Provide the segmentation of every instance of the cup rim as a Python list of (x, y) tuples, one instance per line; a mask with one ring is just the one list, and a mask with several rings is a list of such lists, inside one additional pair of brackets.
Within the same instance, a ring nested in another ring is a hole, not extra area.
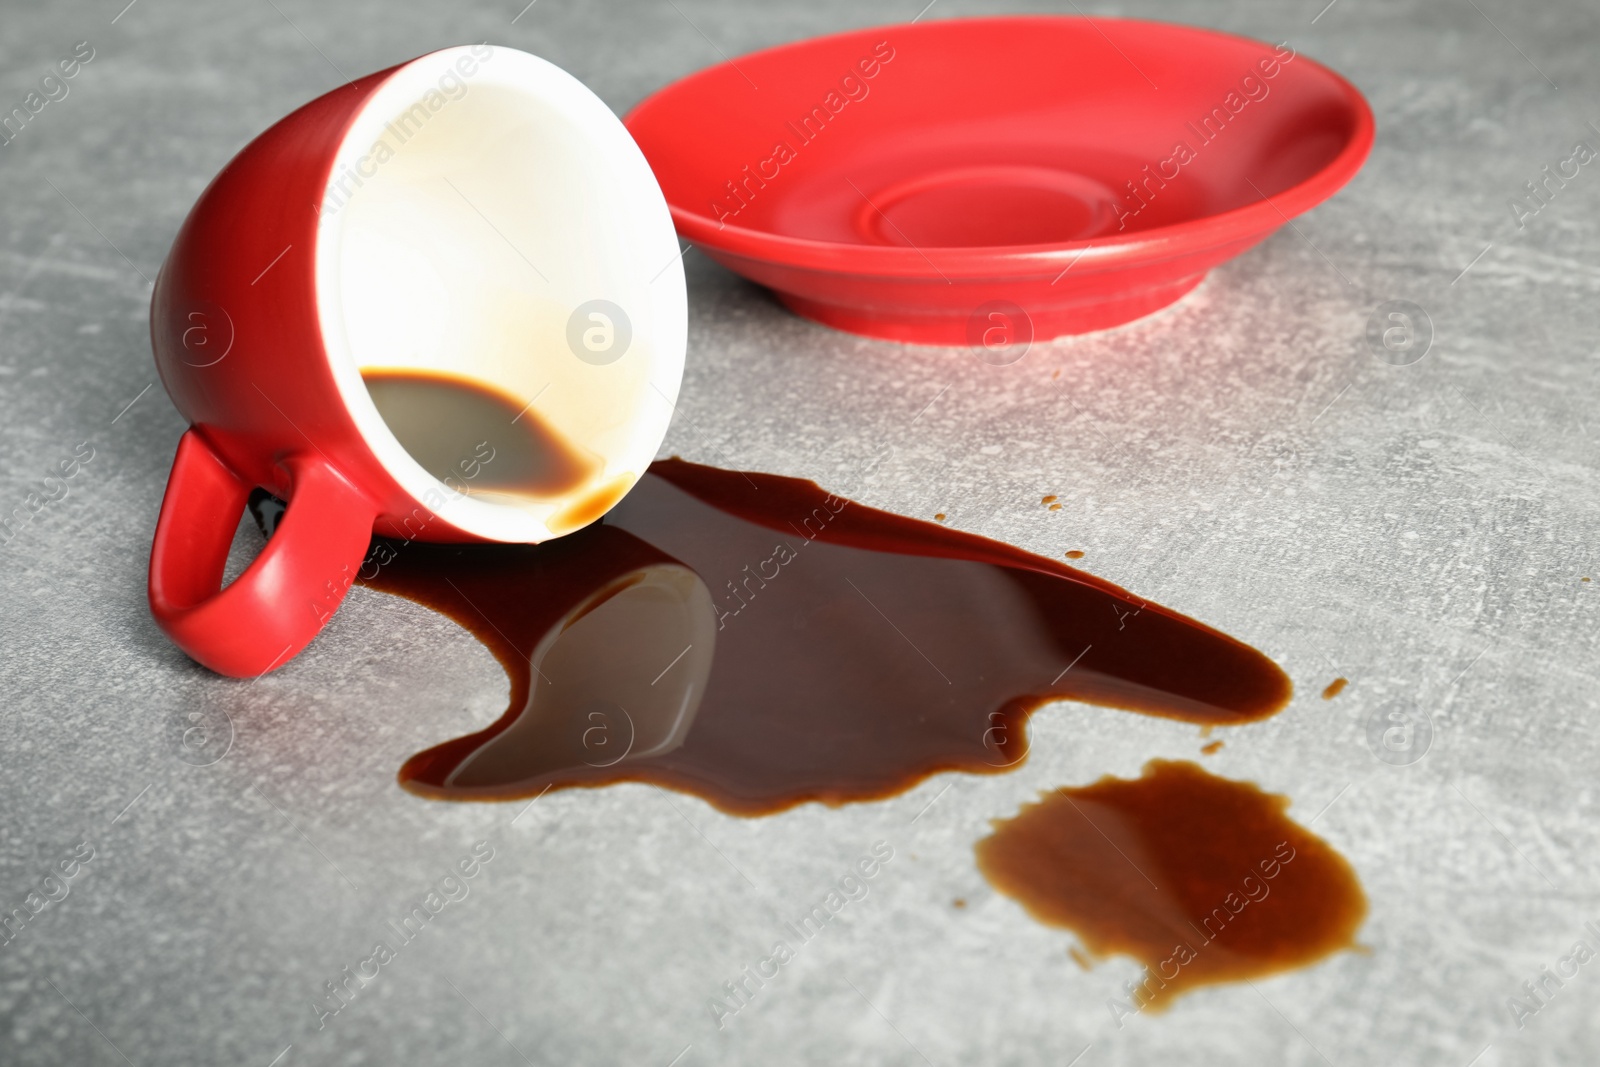
[[(681, 257), (669, 208), (646, 159), (616, 114), (579, 79), (538, 56), (505, 46), (454, 46), (428, 53), (394, 68), (387, 78), (361, 103), (329, 161), (318, 208), (314, 258), (316, 315), (328, 365), (342, 404), (371, 454), (412, 502), (463, 532), (490, 542), (537, 543), (573, 530), (552, 531), (545, 519), (515, 505), (473, 497), (453, 489), (422, 467), (400, 443), (373, 402), (345, 333), (339, 275), (345, 211), (326, 209), (338, 177), (351, 171), (379, 139), (386, 125), (423, 97), (463, 55), (488, 64), (480, 50), (490, 47), (493, 64), (472, 74), (471, 83), (505, 86), (531, 94), (588, 137), (613, 175), (629, 189), (628, 203), (618, 208), (634, 215), (628, 238), (633, 247), (623, 269), (641, 274), (667, 262), (651, 284), (642, 287), (649, 299), (650, 342), (647, 346), (646, 391), (658, 393), (666, 412), (662, 417), (639, 418), (626, 448), (606, 465), (641, 477), (659, 448), (677, 401), (687, 342), (687, 293)], [(572, 497), (558, 497), (550, 514), (556, 514)]]

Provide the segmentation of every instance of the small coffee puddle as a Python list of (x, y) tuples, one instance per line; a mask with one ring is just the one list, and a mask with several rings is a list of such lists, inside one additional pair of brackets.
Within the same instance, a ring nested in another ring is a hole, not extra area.
[(388, 542), (387, 562), (365, 584), (421, 602), (461, 623), (491, 650), (511, 677), (511, 704), (496, 724), (415, 755), (399, 771), (406, 790), (443, 799), (514, 799), (570, 787), (643, 781), (694, 794), (728, 813), (764, 816), (811, 800), (836, 805), (897, 795), (937, 772), (999, 773), (1016, 767), (1027, 755), (1026, 721), (1040, 704), (1063, 698), (1207, 725), (1234, 725), (1266, 718), (1284, 707), (1292, 687), (1280, 668), (1251, 647), (1064, 564), (959, 531), (858, 505), (805, 481), (668, 460), (656, 463), (602, 522), (538, 546), (469, 546)]
[(1151, 760), (1137, 779), (1103, 778), (1089, 785), (1050, 791), (1009, 819), (994, 821), (995, 833), (976, 844), (977, 864), (993, 887), (1020, 903), (1039, 922), (1073, 930), (1092, 960), (1126, 954), (1146, 968), (1123, 999), (1113, 1001), (1115, 1014), (1166, 1007), (1173, 998), (1201, 985), (1257, 978), (1310, 964), (1341, 950), (1360, 948), (1354, 939), (1368, 907), (1353, 868), (1330, 845), (1287, 817), (1288, 798), (1212, 775), (1193, 762)]

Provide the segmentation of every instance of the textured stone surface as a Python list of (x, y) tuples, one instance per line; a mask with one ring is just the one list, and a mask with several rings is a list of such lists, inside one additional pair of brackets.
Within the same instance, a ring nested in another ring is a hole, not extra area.
[[(393, 772), (411, 752), (492, 720), (505, 698), (502, 672), (468, 635), (420, 607), (359, 589), (306, 655), (257, 683), (211, 677), (163, 641), (144, 607), (145, 553), (181, 420), (154, 380), (147, 339), (148, 284), (189, 204), (221, 164), (276, 117), (343, 80), (445, 44), (489, 38), (562, 63), (620, 111), (671, 79), (730, 54), (811, 34), (913, 17), (921, 0), (764, 5), (684, 0), (626, 4), (483, 4), (141, 1), (118, 15), (115, 3), (5, 4), (0, 107), (8, 110), (79, 39), (97, 56), (0, 157), (0, 503), (9, 512), (82, 442), (95, 450), (67, 493), (0, 549), (0, 906), (13, 909), (80, 840), (95, 850), (69, 892), (0, 948), (0, 1060), (8, 1064), (592, 1063), (1113, 1064), (1541, 1064), (1593, 1062), (1600, 1051), (1600, 962), (1590, 962), (1518, 1031), (1505, 1002), (1600, 920), (1597, 670), (1600, 520), (1594, 432), (1600, 174), (1588, 168), (1518, 230), (1507, 201), (1595, 129), (1600, 12), (1592, 4), (1340, 0), (1317, 19), (1319, 0), (1135, 1), (1092, 9), (1212, 25), (1293, 46), (1343, 72), (1369, 95), (1380, 123), (1373, 159), (1343, 194), (1214, 275), (1177, 307), (1119, 331), (1037, 346), (1020, 364), (991, 368), (964, 352), (874, 343), (805, 323), (691, 251), (691, 362), (666, 452), (846, 485), (863, 459), (894, 447), (858, 496), (1051, 554), (1082, 548), (1084, 567), (1256, 644), (1284, 664), (1300, 694), (1278, 719), (1231, 732), (1208, 768), (1280, 792), (1357, 867), (1372, 901), (1361, 954), (1251, 985), (1209, 988), (1117, 1027), (1105, 1003), (1135, 971), (1125, 960), (1080, 970), (1063, 932), (1037, 926), (978, 877), (971, 843), (1040, 789), (1136, 771), (1151, 756), (1198, 758), (1194, 728), (1065, 703), (1036, 717), (1032, 759), (1010, 776), (938, 778), (891, 802), (744, 821), (642, 786), (550, 795), (530, 807), (432, 804), (399, 791)], [(866, 899), (852, 905), (719, 1032), (705, 1005), (879, 839), (896, 850)], [(454, 863), (485, 838), (496, 851), (478, 879), (321, 1032), (310, 1003)], [(1394, 298), (1424, 305), (1438, 335), (1427, 357), (1406, 368), (1379, 363), (1361, 339), (1373, 307)], [(1378, 762), (1367, 744), (1367, 720), (1399, 700), (1432, 717), (1432, 750), (1407, 767)], [(192, 713), (231, 749), (204, 768), (177, 757)], [(942, 0), (927, 19), (996, 10)], [(1317, 695), (1338, 674), (1352, 685), (1331, 703)]]

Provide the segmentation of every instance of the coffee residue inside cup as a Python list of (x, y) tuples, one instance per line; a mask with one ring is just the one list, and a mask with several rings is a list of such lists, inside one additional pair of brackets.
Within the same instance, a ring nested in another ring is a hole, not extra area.
[(599, 471), (599, 461), (566, 439), (531, 407), (486, 385), (453, 375), (412, 370), (367, 368), (361, 374), (378, 412), (408, 454), (431, 475), (470, 494), (509, 494), (543, 498), (560, 497), (580, 487)]

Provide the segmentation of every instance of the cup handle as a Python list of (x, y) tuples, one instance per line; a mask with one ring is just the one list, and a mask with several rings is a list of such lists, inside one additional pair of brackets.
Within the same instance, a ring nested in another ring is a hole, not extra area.
[(370, 542), (376, 507), (317, 453), (300, 453), (285, 460), (290, 477), (290, 503), (276, 532), (245, 572), (225, 588), (220, 587), (232, 540), (252, 487), (236, 475), (193, 427), (180, 439), (152, 544), (148, 593), (152, 613), (161, 630), (193, 659), (219, 673), (235, 677), (259, 676), (288, 661), (311, 641), (339, 605), (354, 578)]

